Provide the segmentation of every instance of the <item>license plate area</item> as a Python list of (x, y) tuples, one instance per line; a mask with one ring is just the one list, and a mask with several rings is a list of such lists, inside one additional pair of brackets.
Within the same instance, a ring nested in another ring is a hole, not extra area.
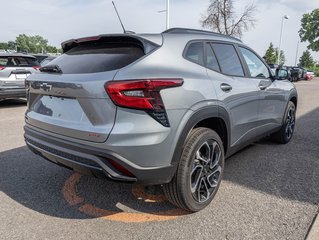
[(32, 109), (35, 112), (39, 114), (47, 116), (52, 118), (66, 121), (79, 122), (88, 122), (88, 120), (81, 106), (77, 100), (78, 99), (72, 98), (66, 98), (50, 96), (42, 96), (33, 104)]
[(15, 74), (15, 78), (18, 80), (22, 79), (26, 79), (30, 74)]

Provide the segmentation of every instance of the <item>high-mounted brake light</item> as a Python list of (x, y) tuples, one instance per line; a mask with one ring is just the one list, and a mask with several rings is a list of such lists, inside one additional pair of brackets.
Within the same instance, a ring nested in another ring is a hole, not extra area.
[(161, 90), (169, 88), (178, 87), (183, 85), (183, 79), (150, 79), (148, 80), (133, 80), (115, 81), (107, 82), (105, 85), (105, 89), (115, 105), (122, 107), (129, 108), (144, 110), (152, 116), (152, 117), (163, 125), (168, 127), (169, 125), (165, 109), (160, 93)]
[(98, 36), (93, 36), (95, 37), (88, 37), (76, 39), (75, 42), (80, 43), (85, 42), (96, 41), (100, 39), (102, 37)]
[(4, 66), (0, 66), (0, 71), (5, 69), (5, 67)]

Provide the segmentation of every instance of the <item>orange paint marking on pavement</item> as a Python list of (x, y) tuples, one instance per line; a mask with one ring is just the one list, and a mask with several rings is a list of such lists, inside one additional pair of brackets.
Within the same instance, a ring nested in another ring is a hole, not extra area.
[(76, 173), (74, 174), (73, 174), (68, 178), (63, 187), (62, 192), (65, 199), (71, 206), (77, 205), (84, 202), (84, 198), (83, 197), (79, 197), (76, 192), (76, 184), (80, 181), (81, 175), (77, 173)]
[[(77, 195), (76, 186), (80, 182), (81, 175), (77, 173), (73, 174), (65, 183), (62, 190), (64, 198), (72, 206), (84, 203), (80, 206), (79, 206), (78, 210), (83, 213), (89, 216), (108, 220), (112, 221), (130, 223), (137, 223), (157, 221), (164, 221), (176, 219), (177, 217), (182, 216), (189, 213), (185, 211), (180, 209), (173, 209), (165, 211), (154, 212), (148, 213), (138, 213), (117, 211), (113, 211), (96, 207), (90, 204), (86, 204), (84, 198)], [(135, 197), (142, 199), (146, 202), (161, 202), (167, 200), (163, 195), (155, 195), (149, 194), (145, 192), (142, 186), (133, 186), (132, 192)]]
[(88, 215), (91, 216), (104, 219), (118, 222), (133, 223), (137, 223), (157, 221), (163, 221), (176, 219), (179, 216), (185, 215), (185, 211), (184, 211), (180, 209), (174, 209), (166, 211), (161, 212), (149, 213), (142, 213), (122, 212), (118, 212), (101, 209), (89, 204), (85, 204), (79, 208), (79, 211)]

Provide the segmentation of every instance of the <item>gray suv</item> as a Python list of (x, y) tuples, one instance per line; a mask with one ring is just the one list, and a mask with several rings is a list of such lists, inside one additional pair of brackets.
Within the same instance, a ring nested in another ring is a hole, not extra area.
[(40, 67), (40, 65), (35, 57), (29, 55), (17, 53), (0, 53), (0, 99), (13, 98), (25, 98), (26, 96), (25, 83), (25, 79), (31, 74), (37, 72)]
[(269, 67), (254, 51), (235, 38), (204, 31), (174, 28), (159, 34), (137, 34), (104, 35), (79, 39), (73, 39), (62, 44), (64, 54), (54, 60), (27, 79), (28, 109), (26, 113), (25, 138), (27, 144), (33, 152), (54, 163), (85, 174), (126, 182), (136, 182), (147, 185), (161, 185), (169, 201), (181, 208), (191, 211), (199, 211), (208, 205), (214, 197), (222, 179), (225, 159), (244, 147), (261, 138), (268, 136), (280, 143), (289, 143), (294, 132), (297, 103), (297, 93), (293, 84), (283, 78), (288, 76), (284, 71), (273, 76)]

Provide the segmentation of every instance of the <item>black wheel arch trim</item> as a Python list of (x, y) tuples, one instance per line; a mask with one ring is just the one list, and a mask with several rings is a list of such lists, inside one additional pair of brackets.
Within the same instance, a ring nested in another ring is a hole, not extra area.
[[(172, 165), (174, 165), (176, 169), (177, 168), (184, 146), (185, 143), (189, 134), (194, 127), (200, 122), (206, 119), (213, 118), (219, 118), (225, 123), (227, 132), (227, 149), (229, 149), (229, 145), (231, 137), (230, 134), (230, 118), (227, 112), (223, 107), (217, 105), (215, 106), (211, 106), (202, 108), (194, 112), (185, 125), (180, 135), (177, 143), (175, 149), (172, 160)], [(226, 152), (225, 155), (226, 157)]]

